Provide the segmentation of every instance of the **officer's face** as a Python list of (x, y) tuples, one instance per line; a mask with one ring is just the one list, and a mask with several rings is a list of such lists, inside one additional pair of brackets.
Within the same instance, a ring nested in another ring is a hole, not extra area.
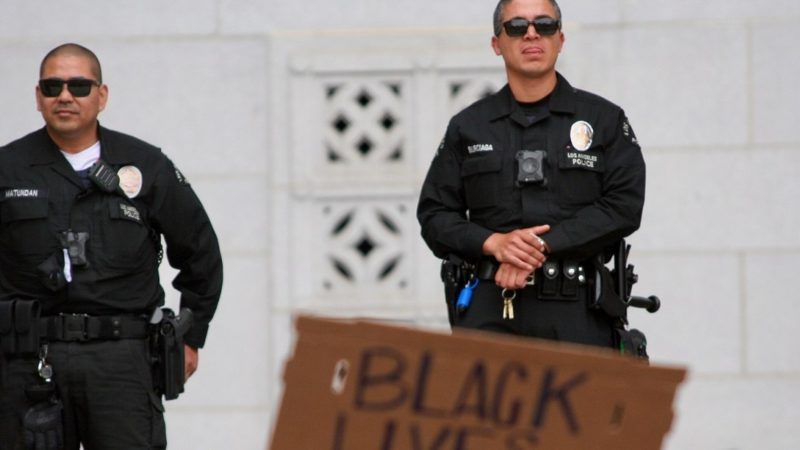
[[(510, 37), (503, 28), (500, 35), (492, 38), (492, 46), (496, 54), (502, 56), (510, 77), (515, 76), (526, 78), (537, 78), (554, 73), (555, 64), (564, 42), (564, 35), (560, 30), (550, 36), (543, 36), (537, 33), (533, 26), (529, 26), (526, 34), (519, 37)], [(545, 16), (556, 18), (556, 10), (548, 0), (514, 0), (506, 6), (503, 12), (503, 23), (513, 18), (521, 18), (531, 21), (536, 18)]]
[[(36, 87), (37, 108), (41, 113), (47, 125), (48, 131), (56, 141), (88, 142), (87, 146), (95, 142), (97, 118), (106, 105), (108, 89), (105, 85), (92, 87), (89, 95), (82, 97), (77, 97), (70, 93), (69, 89), (64, 85), (59, 95), (52, 97), (44, 96), (39, 86)], [(90, 59), (80, 56), (65, 54), (52, 57), (46, 61), (41, 75), (42, 79), (58, 78), (64, 80), (75, 78), (95, 79), (91, 69)]]

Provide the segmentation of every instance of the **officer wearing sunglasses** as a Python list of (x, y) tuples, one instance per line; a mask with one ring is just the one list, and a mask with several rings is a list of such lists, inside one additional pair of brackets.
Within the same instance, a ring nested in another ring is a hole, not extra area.
[(595, 264), (623, 238), (639, 228), (645, 192), (645, 166), (640, 148), (622, 109), (599, 96), (574, 88), (555, 68), (564, 44), (561, 10), (555, 0), (500, 0), (496, 6), (491, 48), (504, 61), (508, 84), (498, 92), (472, 104), (452, 118), (422, 186), (417, 213), (424, 240), (436, 256), (445, 259), (442, 274), (445, 281), (451, 325), (607, 347), (615, 346), (614, 319), (593, 306)]
[(193, 374), (221, 293), (222, 265), (218, 241), (207, 214), (187, 180), (160, 149), (138, 139), (100, 126), (98, 116), (107, 104), (109, 89), (103, 82), (100, 64), (94, 52), (77, 44), (64, 44), (47, 53), (41, 64), (35, 100), (46, 126), (0, 148), (0, 346), (3, 350), (0, 361), (0, 448), (77, 448), (164, 448), (166, 444), (162, 399), (154, 389), (149, 342), (153, 314), (164, 302), (164, 292), (159, 282), (158, 268), (163, 254), (162, 237), (170, 265), (180, 270), (172, 285), (181, 292), (181, 306), (192, 309), (195, 322), (185, 335), (185, 377)]

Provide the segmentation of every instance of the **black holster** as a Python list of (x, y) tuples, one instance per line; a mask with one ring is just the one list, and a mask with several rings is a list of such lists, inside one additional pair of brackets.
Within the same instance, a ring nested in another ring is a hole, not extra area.
[(649, 357), (647, 353), (647, 341), (644, 333), (637, 329), (632, 329), (628, 330), (623, 327), (615, 328), (615, 338), (617, 347), (622, 355), (630, 356), (648, 361), (649, 361)]
[(456, 307), (456, 303), (461, 290), (469, 280), (474, 269), (475, 268), (459, 257), (452, 254), (442, 261), (441, 272), (441, 279), (444, 284), (445, 298), (447, 306), (448, 318), (451, 327), (455, 325), (458, 314)]
[(183, 337), (191, 327), (193, 318), (191, 309), (185, 308), (181, 309), (180, 314), (176, 316), (171, 309), (163, 308), (163, 317), (161, 321), (153, 325), (151, 336), (151, 354), (153, 358), (153, 382), (156, 392), (164, 396), (165, 400), (176, 399), (184, 390), (184, 383), (185, 375), (184, 370), (185, 358)]
[(599, 283), (599, 286), (595, 284), (595, 296), (592, 302), (590, 302), (590, 307), (604, 311), (610, 317), (621, 320), (625, 324), (627, 324), (627, 303), (619, 293), (619, 289), (615, 284), (613, 273), (604, 265), (601, 258), (597, 257), (593, 262), (597, 276), (593, 283)]

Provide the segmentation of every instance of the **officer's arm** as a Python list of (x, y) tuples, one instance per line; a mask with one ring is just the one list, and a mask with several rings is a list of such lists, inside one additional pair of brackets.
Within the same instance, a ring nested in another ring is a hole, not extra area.
[(601, 197), (592, 204), (577, 211), (572, 217), (559, 223), (553, 224), (550, 232), (543, 236), (550, 250), (550, 254), (582, 258), (589, 257), (601, 252), (609, 245), (633, 233), (640, 225), (645, 193), (645, 165), (640, 148), (623, 112), (620, 110), (611, 133), (612, 139), (606, 146), (604, 153), (606, 160), (606, 169), (603, 176), (603, 191)]
[(189, 307), (193, 312), (194, 321), (191, 328), (184, 337), (185, 343), (193, 348), (200, 348), (204, 345), (209, 323), (215, 312), (221, 292), (222, 282), (222, 262), (217, 238), (209, 219), (200, 201), (187, 181), (175, 168), (171, 161), (166, 158), (157, 175), (153, 213), (156, 229), (163, 234), (167, 245), (166, 252), (170, 265), (180, 271), (171, 284), (181, 293), (180, 308)]
[(418, 204), (417, 213), (423, 239), (437, 257), (444, 258), (450, 253), (454, 253), (465, 259), (479, 259), (482, 255), (482, 245), (493, 232), (467, 220), (467, 209), (461, 175), (461, 161), (457, 152), (459, 137), (457, 126), (451, 122), (432, 162), (423, 185)]
[(186, 382), (197, 369), (199, 364), (199, 360), (198, 349), (195, 348), (189, 345), (184, 345), (184, 354), (185, 358), (184, 371), (184, 382)]

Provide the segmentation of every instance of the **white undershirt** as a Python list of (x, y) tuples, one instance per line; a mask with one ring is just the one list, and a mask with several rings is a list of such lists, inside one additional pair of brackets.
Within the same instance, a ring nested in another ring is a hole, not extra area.
[(91, 146), (77, 153), (70, 153), (60, 150), (61, 152), (73, 168), (74, 170), (79, 171), (90, 168), (100, 157), (101, 146), (99, 140)]

